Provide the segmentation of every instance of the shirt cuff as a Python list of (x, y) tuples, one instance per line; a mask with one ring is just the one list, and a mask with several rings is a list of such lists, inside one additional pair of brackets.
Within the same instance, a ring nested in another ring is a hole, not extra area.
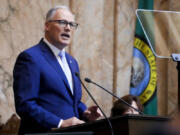
[(60, 128), (63, 121), (62, 118), (59, 122), (58, 127), (56, 128)]

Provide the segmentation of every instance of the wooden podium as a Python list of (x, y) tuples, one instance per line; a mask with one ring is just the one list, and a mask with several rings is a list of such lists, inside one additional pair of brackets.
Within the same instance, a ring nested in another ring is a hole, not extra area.
[[(169, 118), (165, 117), (154, 116), (138, 115), (124, 115), (126, 116), (121, 116), (110, 118), (114, 132), (114, 135), (138, 135), (139, 132), (148, 127), (152, 127), (152, 125), (160, 124), (161, 125), (168, 122), (169, 120)], [(61, 129), (56, 129), (58, 130), (53, 131), (54, 133), (73, 132), (93, 132), (93, 135), (111, 135), (110, 129), (108, 124), (106, 120), (104, 119), (100, 120), (98, 120), (94, 122), (91, 122), (74, 126), (69, 127)]]

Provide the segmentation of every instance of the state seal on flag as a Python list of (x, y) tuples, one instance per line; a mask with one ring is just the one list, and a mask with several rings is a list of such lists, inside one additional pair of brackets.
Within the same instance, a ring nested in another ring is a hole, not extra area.
[(145, 42), (140, 39), (136, 37), (134, 42), (133, 57), (133, 63), (132, 68), (130, 86), (130, 94), (134, 95), (139, 96), (140, 99), (142, 104), (144, 104), (148, 102), (150, 100), (154, 93), (156, 89), (157, 79), (157, 72), (155, 57), (150, 48)]

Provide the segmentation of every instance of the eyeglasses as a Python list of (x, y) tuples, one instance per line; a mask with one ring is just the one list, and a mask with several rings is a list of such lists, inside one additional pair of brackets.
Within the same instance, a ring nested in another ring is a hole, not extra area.
[(68, 23), (70, 27), (72, 29), (77, 29), (78, 25), (77, 23), (73, 22), (69, 22), (65, 20), (50, 20), (47, 22), (55, 22), (59, 23), (59, 25), (63, 27), (67, 27)]

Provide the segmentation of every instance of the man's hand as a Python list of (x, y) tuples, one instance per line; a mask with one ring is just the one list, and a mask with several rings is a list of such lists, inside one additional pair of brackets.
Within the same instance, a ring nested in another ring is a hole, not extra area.
[(79, 118), (73, 117), (65, 120), (64, 119), (61, 125), (62, 129), (64, 127), (68, 127), (74, 125), (86, 123), (84, 121), (77, 119)]
[(96, 106), (92, 106), (88, 108), (83, 114), (84, 117), (89, 121), (93, 121), (100, 117), (101, 115), (102, 117), (102, 114), (98, 107)]

